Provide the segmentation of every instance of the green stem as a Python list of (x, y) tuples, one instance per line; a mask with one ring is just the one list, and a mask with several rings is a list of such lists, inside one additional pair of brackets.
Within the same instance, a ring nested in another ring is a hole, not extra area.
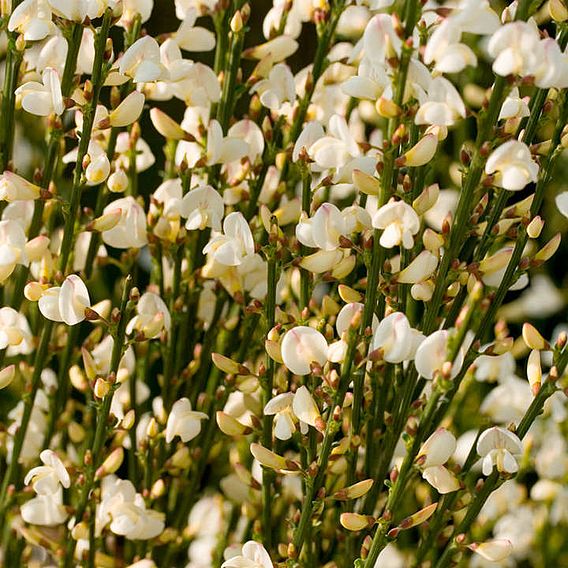
[(95, 118), (95, 113), (101, 90), (103, 86), (108, 65), (105, 61), (106, 44), (112, 20), (112, 9), (106, 9), (101, 27), (97, 32), (95, 43), (95, 53), (92, 76), (92, 83), (93, 87), (92, 98), (84, 108), (83, 113), (83, 124), (76, 162), (69, 206), (65, 223), (60, 255), (59, 269), (64, 276), (66, 271), (73, 242), (75, 224), (80, 205), (82, 189), (83, 167), (83, 161), (87, 153)]
[[(114, 393), (120, 384), (115, 382), (106, 396), (98, 406), (94, 439), (90, 449), (90, 460), (84, 473), (85, 481), (80, 494), (75, 516), (76, 522), (81, 522), (86, 511), (94, 484), (97, 469), (102, 462), (102, 453), (107, 436), (110, 410)], [(129, 313), (131, 309), (129, 299), (133, 284), (132, 277), (128, 275), (124, 283), (120, 307), (117, 313), (119, 319), (113, 334), (113, 346), (109, 373), (109, 377), (115, 380), (119, 369), (119, 365), (125, 349), (126, 327)], [(70, 568), (74, 561), (74, 552), (76, 543), (74, 539), (69, 538), (66, 550), (64, 566)], [(91, 517), (90, 522), (94, 523), (95, 519)]]

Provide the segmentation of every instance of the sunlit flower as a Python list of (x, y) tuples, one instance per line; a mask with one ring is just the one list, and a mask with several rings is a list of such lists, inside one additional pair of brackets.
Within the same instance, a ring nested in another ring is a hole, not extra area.
[(88, 290), (84, 283), (78, 275), (70, 275), (64, 281), (60, 287), (53, 287), (46, 290), (39, 299), (38, 305), (42, 315), (48, 319), (58, 322), (63, 322), (71, 326), (84, 321), (86, 317), (85, 310), (91, 306)]
[(510, 473), (516, 473), (519, 468), (515, 456), (522, 453), (522, 443), (516, 435), (510, 431), (506, 429), (498, 427), (493, 427), (483, 432), (479, 438), (477, 444), (477, 453), (483, 458), (483, 472), (485, 476), (490, 475), (495, 466), (499, 472)]
[(488, 174), (494, 174), (495, 184), (508, 190), (515, 191), (521, 190), (529, 183), (537, 181), (539, 167), (537, 163), (533, 161), (530, 150), (524, 143), (515, 140), (511, 140), (499, 146), (492, 153), (487, 160), (484, 171)]
[(47, 116), (53, 113), (61, 115), (65, 109), (64, 103), (61, 91), (61, 86), (58, 72), (51, 68), (47, 68), (43, 71), (42, 78), (42, 83), (32, 81), (22, 84), (15, 92), (16, 96), (20, 97), (22, 107), (28, 112), (35, 115), (43, 116)]
[(169, 443), (177, 436), (185, 443), (198, 436), (201, 430), (201, 420), (208, 419), (208, 415), (202, 412), (192, 410), (190, 401), (186, 398), (182, 398), (174, 403), (168, 417), (166, 428), (166, 442)]
[(372, 219), (373, 227), (383, 230), (380, 239), (380, 244), (386, 248), (390, 248), (400, 245), (407, 249), (413, 248), (414, 242), (413, 236), (417, 233), (420, 227), (420, 221), (418, 216), (411, 206), (402, 201), (391, 201), (379, 209), (374, 215)]
[(322, 365), (327, 361), (328, 344), (323, 335), (315, 329), (305, 326), (299, 326), (287, 331), (282, 340), (281, 348), (282, 358), (287, 368), (293, 373), (299, 375), (305, 375), (310, 373), (311, 363)]

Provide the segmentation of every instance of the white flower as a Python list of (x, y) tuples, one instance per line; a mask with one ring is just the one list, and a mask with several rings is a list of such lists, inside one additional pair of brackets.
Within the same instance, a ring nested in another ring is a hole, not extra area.
[[(421, 376), (428, 380), (432, 380), (437, 372), (442, 371), (442, 367), (447, 360), (447, 346), (450, 333), (446, 330), (438, 330), (423, 340), (416, 352), (415, 359), (415, 365), (417, 370)], [(454, 378), (460, 370), (463, 363), (463, 345), (452, 364), (450, 377)]]
[(520, 98), (518, 87), (513, 87), (506, 98), (502, 105), (498, 119), (500, 120), (514, 118), (522, 118), (530, 115), (530, 111), (528, 105), (528, 97)]
[(402, 201), (391, 201), (380, 208), (373, 216), (372, 221), (373, 227), (383, 230), (380, 240), (380, 244), (386, 248), (390, 248), (400, 245), (407, 249), (413, 248), (414, 242), (413, 236), (417, 233), (420, 227), (420, 220), (413, 208), (409, 205)]
[(560, 193), (556, 196), (555, 201), (557, 207), (559, 211), (564, 217), (568, 218), (568, 191)]
[(250, 48), (245, 51), (245, 55), (258, 60), (262, 60), (268, 57), (274, 63), (279, 63), (294, 53), (298, 49), (299, 45), (297, 41), (292, 38), (285, 35), (281, 35), (262, 44)]
[(410, 360), (414, 357), (417, 348), (423, 337), (420, 333), (410, 327), (407, 317), (402, 312), (394, 312), (389, 315), (380, 322), (373, 336), (372, 349), (382, 349), (384, 360), (390, 363), (400, 363), (404, 361)]
[(350, 160), (360, 155), (360, 150), (358, 145), (351, 133), (344, 117), (336, 114), (330, 118), (327, 135), (320, 138), (315, 141), (308, 150), (309, 154), (319, 167), (324, 168), (341, 168)]
[(287, 440), (291, 438), (295, 430), (295, 417), (292, 408), (294, 397), (294, 393), (289, 392), (282, 393), (272, 398), (265, 406), (263, 411), (265, 415), (274, 416), (274, 433), (275, 437), (281, 440)]
[[(335, 325), (338, 336), (341, 338), (348, 330), (354, 317), (358, 314), (363, 312), (364, 304), (357, 302), (354, 302), (344, 305), (336, 317), (336, 321)], [(375, 332), (379, 323), (377, 316), (373, 313), (372, 324), (372, 330)]]
[(452, 83), (443, 77), (440, 76), (433, 79), (428, 87), (427, 94), (420, 96), (420, 106), (415, 117), (415, 123), (419, 125), (426, 124), (430, 125), (449, 126), (453, 125), (460, 117), (465, 119), (466, 113), (465, 106), (461, 98), (459, 93)]
[(211, 253), (215, 261), (223, 265), (230, 266), (237, 266), (241, 264), (245, 257), (254, 254), (254, 240), (249, 226), (241, 212), (233, 212), (226, 217), (223, 223), (223, 234), (212, 238), (202, 251), (206, 254)]
[(53, 495), (59, 490), (60, 484), (65, 488), (70, 488), (70, 477), (65, 467), (55, 452), (48, 449), (41, 452), (40, 458), (44, 465), (32, 468), (25, 477), (24, 482), (28, 486), (31, 482), (35, 492), (40, 495)]
[(126, 28), (136, 17), (140, 17), (140, 22), (145, 23), (150, 18), (154, 5), (154, 0), (122, 0), (122, 16), (118, 24)]
[(526, 76), (534, 73), (541, 63), (543, 58), (543, 51), (540, 41), (538, 29), (533, 19), (528, 22), (518, 21), (506, 24), (495, 32), (489, 41), (488, 48), (490, 55), (495, 58), (493, 65), (493, 71), (500, 76), (515, 75)]
[(39, 299), (38, 305), (39, 309), (43, 316), (50, 320), (57, 322), (63, 322), (71, 326), (84, 321), (86, 308), (90, 308), (91, 306), (88, 290), (79, 276), (75, 275), (70, 275), (64, 281), (61, 287), (53, 287), (46, 290)]
[(495, 466), (499, 472), (516, 473), (519, 468), (518, 464), (514, 456), (521, 454), (523, 449), (521, 440), (515, 434), (508, 430), (500, 427), (493, 427), (484, 431), (480, 436), (477, 443), (477, 453), (484, 458), (482, 468), (484, 475), (489, 476)]
[(297, 375), (305, 375), (311, 372), (310, 363), (316, 363), (322, 366), (327, 360), (328, 345), (324, 336), (316, 330), (307, 326), (298, 326), (290, 330), (284, 334), (281, 345), (281, 352), (284, 363), (291, 372)]
[(424, 443), (420, 449), (417, 458), (417, 462), (423, 470), (422, 477), (441, 494), (445, 494), (458, 490), (460, 486), (459, 482), (453, 473), (448, 470), (444, 465), (454, 453), (456, 448), (456, 440), (452, 433), (443, 428), (438, 428)]
[(339, 241), (340, 237), (346, 234), (346, 223), (341, 211), (334, 205), (330, 203), (323, 203), (317, 210), (313, 217), (309, 219), (300, 220), (296, 227), (296, 235), (299, 241), (308, 247), (317, 248), (328, 251), (335, 250), (339, 247)]
[(208, 419), (208, 415), (202, 412), (192, 411), (191, 402), (186, 398), (182, 398), (173, 404), (172, 408), (168, 417), (166, 428), (166, 442), (169, 443), (177, 436), (185, 443), (196, 437), (201, 432), (201, 420)]
[(206, 154), (208, 165), (219, 164), (226, 164), (240, 159), (248, 153), (248, 145), (244, 140), (231, 136), (224, 137), (221, 125), (217, 120), (211, 120), (207, 133), (207, 145)]
[(129, 335), (135, 330), (144, 334), (146, 339), (153, 339), (158, 338), (164, 329), (167, 333), (171, 326), (171, 317), (168, 309), (165, 303), (160, 296), (152, 292), (146, 292), (140, 298), (136, 306), (137, 315), (132, 318), (127, 325), (126, 331)]
[(547, 38), (540, 42), (543, 57), (540, 66), (535, 72), (535, 85), (541, 88), (549, 88), (564, 89), (568, 87), (568, 55), (561, 50), (556, 40), (552, 38)]
[(221, 566), (221, 568), (273, 568), (273, 563), (266, 549), (259, 543), (252, 541), (248, 541), (243, 545), (241, 555), (236, 555), (226, 560)]
[(52, 22), (52, 14), (47, 0), (24, 0), (13, 10), (8, 23), (8, 29), (11, 33), (15, 31), (23, 35), (26, 41), (35, 41), (43, 39), (54, 31), (55, 26)]
[(209, 227), (217, 231), (221, 230), (221, 223), (224, 213), (224, 206), (223, 199), (219, 193), (209, 185), (197, 187), (189, 191), (184, 197), (181, 203), (180, 210), (181, 216), (188, 219), (184, 227), (188, 230), (202, 230)]
[(378, 14), (369, 20), (363, 36), (363, 49), (366, 58), (370, 58), (374, 61), (382, 63), (388, 58), (400, 53), (402, 41), (398, 36), (395, 31), (392, 17), (387, 14)]
[(477, 57), (471, 48), (465, 44), (460, 42), (462, 33), (462, 29), (453, 18), (447, 18), (434, 31), (428, 41), (424, 53), (424, 62), (428, 65), (435, 63), (434, 69), (438, 72), (443, 73), (457, 73), (463, 70), (467, 65), (475, 66), (477, 63)]
[(293, 149), (292, 158), (294, 162), (298, 161), (301, 151), (305, 149), (306, 153), (316, 141), (324, 137), (325, 133), (323, 127), (319, 121), (310, 121), (305, 125), (296, 142)]
[(119, 72), (132, 78), (135, 83), (142, 82), (149, 82), (164, 79), (165, 69), (161, 63), (160, 47), (155, 39), (148, 35), (139, 39), (129, 47), (120, 60), (119, 65)]
[(56, 526), (64, 523), (68, 515), (63, 503), (62, 494), (62, 490), (60, 489), (52, 494), (40, 494), (23, 504), (20, 509), (21, 515), (23, 520), (28, 523), (40, 526)]
[(296, 422), (300, 422), (302, 433), (306, 434), (308, 430), (307, 426), (310, 425), (317, 428), (321, 428), (322, 422), (319, 410), (311, 394), (306, 386), (302, 386), (294, 393), (289, 392), (280, 394), (271, 399), (265, 406), (263, 412), (267, 415), (274, 415), (274, 435), (281, 440), (287, 440), (291, 438), (295, 430)]
[(47, 116), (53, 113), (61, 115), (65, 109), (61, 89), (61, 85), (58, 72), (54, 69), (50, 68), (46, 68), (42, 74), (42, 83), (34, 81), (27, 82), (16, 89), (15, 95), (20, 98), (22, 107), (29, 113), (40, 116)]
[(285, 102), (293, 103), (296, 95), (295, 88), (294, 77), (290, 69), (286, 64), (281, 63), (276, 65), (270, 70), (268, 78), (258, 82), (252, 87), (250, 92), (259, 94), (261, 104), (271, 110), (279, 112)]
[(50, 6), (55, 14), (65, 19), (76, 22), (81, 23), (88, 17), (92, 19), (99, 17), (103, 14), (106, 3), (98, 0), (75, 0), (71, 2), (64, 0), (48, 0)]
[(131, 195), (114, 201), (105, 207), (102, 214), (107, 214), (112, 211), (117, 209), (121, 209), (121, 219), (115, 227), (102, 233), (102, 240), (108, 245), (117, 248), (140, 248), (147, 244), (147, 234), (146, 215), (144, 209)]
[(184, 18), (178, 30), (174, 35), (174, 39), (181, 49), (194, 52), (210, 51), (215, 48), (216, 41), (215, 36), (210, 30), (194, 25), (199, 14), (196, 9), (189, 9), (186, 13)]
[(26, 251), (26, 236), (22, 227), (16, 220), (5, 220), (0, 222), (0, 282), (5, 281), (13, 272), (17, 264), (21, 264), (27, 266), (28, 262)]
[(0, 309), (0, 349), (8, 349), (7, 354), (10, 357), (17, 355), (29, 355), (33, 350), (33, 336), (28, 321), (24, 315), (7, 306)]
[(539, 167), (537, 163), (532, 160), (531, 152), (527, 145), (516, 140), (511, 140), (499, 146), (492, 153), (487, 160), (484, 171), (488, 174), (495, 174), (495, 184), (505, 189), (513, 191), (522, 190), (527, 184), (537, 181)]
[(316, 428), (321, 429), (322, 421), (318, 407), (308, 389), (304, 384), (295, 392), (292, 406), (294, 414), (303, 424), (307, 424)]
[(0, 200), (4, 200), (10, 202), (24, 200), (34, 200), (38, 198), (40, 194), (40, 188), (18, 175), (7, 170), (0, 177)]
[(165, 514), (146, 508), (143, 497), (138, 493), (132, 502), (126, 502), (120, 503), (111, 511), (112, 521), (110, 525), (110, 530), (116, 534), (125, 536), (128, 540), (146, 540), (154, 538), (162, 533), (165, 527)]

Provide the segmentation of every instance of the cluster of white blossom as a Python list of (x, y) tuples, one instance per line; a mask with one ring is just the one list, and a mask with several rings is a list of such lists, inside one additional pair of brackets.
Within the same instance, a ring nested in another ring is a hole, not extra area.
[(557, 566), (568, 564), (564, 534), (568, 525), (567, 334), (563, 267), (548, 262), (561, 247), (568, 202), (565, 179), (568, 138), (568, 7), (565, 0), (515, 0), (506, 6), (487, 0), (273, 0), (273, 5), (240, 0), (2, 0), (0, 8), (0, 406), (0, 564), (61, 567), (326, 568)]

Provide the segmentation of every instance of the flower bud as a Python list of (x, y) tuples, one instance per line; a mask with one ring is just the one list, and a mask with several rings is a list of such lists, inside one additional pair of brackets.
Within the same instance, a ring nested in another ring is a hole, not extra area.
[(356, 259), (355, 255), (350, 255), (345, 257), (335, 266), (331, 272), (331, 276), (336, 279), (340, 280), (344, 278), (352, 272), (355, 267), (356, 263)]
[(371, 516), (358, 514), (356, 513), (346, 512), (348, 513), (342, 513), (340, 517), (340, 522), (342, 526), (346, 529), (350, 531), (358, 531), (372, 527), (376, 523), (376, 519)]
[(98, 399), (102, 399), (106, 397), (110, 390), (110, 384), (105, 380), (101, 378), (98, 378), (95, 383), (93, 390), (94, 394)]
[(145, 97), (140, 91), (133, 91), (121, 102), (119, 106), (112, 111), (109, 115), (109, 121), (111, 126), (116, 127), (125, 127), (135, 122), (141, 116), (145, 101)]
[(26, 256), (30, 262), (34, 262), (40, 260), (48, 249), (50, 243), (50, 239), (45, 236), (41, 235), (32, 239), (26, 243), (25, 248)]
[(81, 425), (74, 421), (72, 421), (69, 425), (67, 429), (69, 437), (74, 444), (80, 444), (85, 438), (86, 434), (85, 430)]
[(565, 22), (568, 18), (568, 10), (564, 0), (549, 0), (548, 7), (551, 18), (557, 22)]
[(187, 446), (183, 446), (183, 447), (176, 451), (171, 458), (171, 464), (176, 468), (183, 470), (185, 470), (189, 468), (191, 464), (191, 460), (189, 448)]
[(233, 33), (238, 33), (242, 30), (243, 26), (243, 20), (242, 15), (240, 10), (236, 10), (230, 22), (230, 28)]
[(118, 169), (108, 177), (107, 184), (108, 189), (112, 193), (123, 193), (128, 187), (128, 177), (126, 173), (122, 169)]
[(430, 162), (436, 153), (438, 142), (438, 138), (433, 132), (424, 136), (420, 141), (397, 160), (401, 166), (404, 165), (412, 167), (422, 166)]
[(70, 381), (74, 388), (81, 392), (86, 392), (89, 386), (87, 381), (81, 369), (78, 365), (73, 365), (69, 371), (69, 377)]
[(164, 480), (162, 479), (158, 479), (152, 486), (150, 493), (151, 500), (152, 499), (157, 499), (161, 497), (165, 494), (166, 490), (166, 486)]
[(377, 101), (375, 105), (376, 110), (379, 115), (385, 118), (394, 118), (401, 115), (401, 108), (393, 101), (391, 99), (387, 99), (381, 96)]
[(230, 415), (222, 411), (217, 411), (216, 416), (217, 423), (221, 431), (225, 434), (229, 436), (239, 436), (248, 434), (252, 431), (250, 427), (246, 426)]
[(540, 251), (538, 251), (533, 260), (540, 263), (544, 262), (548, 260), (555, 254), (559, 247), (561, 242), (561, 234), (557, 233)]
[(435, 511), (439, 503), (435, 502), (410, 516), (406, 518), (400, 523), (399, 528), (405, 530), (412, 528), (421, 524), (430, 518)]
[(288, 470), (288, 465), (287, 460), (281, 456), (256, 443), (252, 443), (250, 446), (250, 450), (254, 458), (262, 465), (270, 469), (279, 470)]
[(522, 336), (525, 343), (530, 349), (535, 350), (546, 350), (550, 349), (550, 346), (546, 340), (542, 336), (535, 327), (528, 323), (524, 323), (522, 329)]
[(280, 343), (276, 341), (270, 340), (265, 340), (265, 349), (267, 353), (270, 357), (272, 359), (278, 363), (282, 364), (283, 362), (281, 351)]
[(106, 153), (102, 153), (91, 159), (85, 170), (85, 176), (88, 185), (97, 185), (103, 183), (108, 177), (110, 173), (110, 163)]
[(540, 351), (536, 350), (532, 350), (529, 355), (527, 363), (527, 378), (532, 390), (534, 395), (536, 395), (541, 386), (542, 378), (542, 372), (540, 356)]
[(229, 358), (218, 353), (212, 353), (211, 357), (214, 364), (217, 368), (225, 373), (230, 374), (238, 374), (240, 370), (241, 366), (236, 362)]
[(338, 287), (338, 292), (341, 298), (344, 302), (349, 303), (361, 302), (362, 298), (363, 298), (361, 294), (352, 288), (344, 284), (340, 284)]
[(424, 232), (422, 236), (422, 240), (425, 248), (429, 251), (436, 254), (438, 253), (439, 249), (443, 247), (445, 242), (442, 236), (431, 229), (427, 228)]
[(360, 482), (354, 484), (346, 488), (340, 490), (335, 493), (332, 497), (337, 500), (346, 500), (355, 499), (360, 497), (366, 494), (371, 488), (374, 482), (372, 479), (367, 479)]
[(98, 469), (96, 473), (96, 478), (99, 479), (105, 476), (116, 472), (120, 467), (124, 459), (124, 450), (121, 446), (113, 450), (110, 455), (106, 458), (102, 464)]
[(418, 197), (413, 201), (412, 206), (418, 215), (422, 215), (436, 204), (440, 193), (438, 184), (432, 184), (424, 189)]
[(25, 298), (32, 302), (36, 302), (40, 299), (44, 291), (49, 287), (45, 284), (41, 284), (38, 282), (29, 282), (24, 289), (24, 294)]
[(156, 107), (155, 107), (150, 110), (150, 116), (152, 123), (157, 131), (168, 140), (181, 140), (185, 138), (186, 134), (179, 124), (165, 113)]
[(111, 230), (120, 222), (122, 214), (122, 209), (115, 209), (106, 213), (92, 221), (88, 226), (89, 230), (97, 231), (101, 232)]
[(358, 190), (363, 193), (367, 195), (379, 195), (381, 190), (381, 185), (379, 180), (373, 176), (366, 173), (358, 169), (354, 169), (352, 175), (352, 179), (353, 183)]
[(74, 525), (71, 531), (71, 535), (74, 540), (81, 540), (88, 541), (89, 537), (89, 528), (86, 522), (82, 521)]
[(438, 257), (430, 252), (426, 250), (420, 253), (407, 267), (398, 274), (397, 279), (399, 283), (413, 284), (425, 280), (431, 276), (436, 269), (438, 262)]
[(513, 252), (513, 247), (508, 247), (502, 249), (496, 253), (491, 256), (484, 259), (479, 263), (479, 268), (480, 272), (486, 274), (490, 274), (498, 271), (507, 266), (512, 256)]
[(539, 216), (535, 216), (532, 220), (527, 227), (527, 233), (529, 237), (535, 239), (539, 237), (543, 228), (544, 224), (544, 220)]
[(7, 387), (11, 383), (15, 376), (15, 365), (13, 364), (6, 367), (0, 371), (0, 389)]

